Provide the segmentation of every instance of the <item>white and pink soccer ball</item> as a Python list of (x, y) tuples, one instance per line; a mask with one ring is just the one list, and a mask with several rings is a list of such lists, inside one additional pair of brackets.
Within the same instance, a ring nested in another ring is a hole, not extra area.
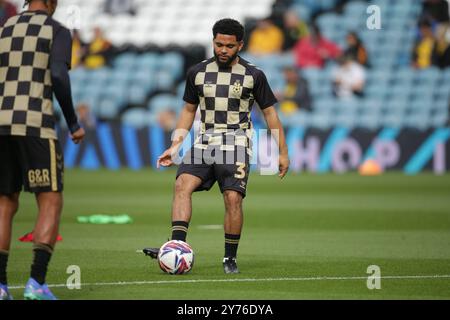
[(175, 274), (179, 275), (188, 273), (192, 269), (194, 261), (194, 253), (190, 245), (185, 242), (177, 240), (170, 240), (162, 245), (159, 251), (158, 256), (158, 262), (161, 269), (163, 271), (170, 274)]

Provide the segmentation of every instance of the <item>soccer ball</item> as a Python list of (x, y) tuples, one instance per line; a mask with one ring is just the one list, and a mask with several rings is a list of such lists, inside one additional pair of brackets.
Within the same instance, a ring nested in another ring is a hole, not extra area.
[(188, 272), (192, 269), (194, 261), (194, 253), (190, 245), (185, 242), (177, 240), (172, 240), (163, 244), (160, 249), (158, 255), (158, 262), (161, 269), (163, 271), (170, 274), (184, 274)]

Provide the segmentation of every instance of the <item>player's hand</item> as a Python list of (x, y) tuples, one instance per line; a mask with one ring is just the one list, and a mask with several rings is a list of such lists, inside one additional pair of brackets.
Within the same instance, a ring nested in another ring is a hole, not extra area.
[(83, 128), (79, 128), (78, 130), (71, 134), (71, 138), (74, 143), (76, 144), (80, 143), (83, 139), (85, 135), (85, 132)]
[(157, 160), (157, 167), (159, 170), (160, 166), (166, 167), (169, 167), (173, 165), (174, 164), (173, 160), (173, 156), (174, 156), (177, 150), (175, 147), (170, 147), (172, 148), (167, 149), (164, 153), (159, 156)]
[(279, 158), (279, 176), (281, 179), (285, 176), (288, 171), (290, 163), (290, 161), (288, 156), (287, 154), (285, 155), (280, 155)]

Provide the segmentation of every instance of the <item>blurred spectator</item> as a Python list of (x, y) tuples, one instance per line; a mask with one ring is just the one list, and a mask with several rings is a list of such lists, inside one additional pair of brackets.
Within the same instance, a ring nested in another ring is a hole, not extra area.
[(322, 68), (328, 60), (332, 59), (336, 59), (341, 53), (341, 49), (334, 43), (328, 40), (321, 35), (321, 31), (317, 25), (313, 25), (310, 35), (298, 41), (294, 48), (294, 52), (296, 60), (296, 65), (301, 68), (314, 67)]
[(86, 50), (85, 45), (81, 40), (79, 32), (76, 30), (73, 31), (72, 40), (73, 38), (72, 45), (72, 59), (71, 63), (72, 69), (73, 69), (82, 64)]
[(308, 26), (305, 22), (301, 20), (295, 11), (286, 11), (283, 16), (283, 28), (284, 36), (283, 51), (291, 50), (297, 42), (297, 41), (301, 39), (309, 34)]
[(302, 77), (297, 68), (293, 67), (288, 67), (284, 69), (284, 75), (286, 83), (286, 86), (283, 92), (276, 93), (276, 97), (280, 103), (280, 110), (284, 115), (288, 115), (295, 112), (299, 110), (304, 110), (311, 111), (311, 98), (307, 81)]
[(435, 45), (433, 51), (433, 64), (437, 66), (442, 69), (446, 68), (450, 66), (450, 24), (442, 24), (437, 27), (436, 33), (436, 40)]
[(432, 63), (433, 49), (436, 41), (433, 32), (432, 27), (430, 22), (426, 20), (423, 20), (419, 22), (420, 39), (416, 43), (414, 47), (413, 54), (413, 66), (416, 68), (428, 68)]
[(335, 71), (333, 75), (334, 94), (340, 98), (351, 98), (357, 96), (362, 96), (365, 84), (366, 75), (365, 70), (360, 64), (356, 62), (348, 55), (343, 54), (338, 60), (339, 66)]
[(104, 11), (109, 14), (113, 15), (124, 14), (128, 14), (135, 15), (136, 13), (135, 7), (134, 4), (134, 0), (106, 0), (105, 2)]
[(102, 67), (107, 64), (112, 53), (113, 49), (111, 42), (105, 38), (103, 33), (100, 28), (96, 27), (94, 30), (94, 38), (91, 43), (88, 44), (87, 49), (84, 65), (88, 68), (93, 69)]
[(361, 40), (356, 33), (357, 32), (349, 32), (346, 37), (347, 47), (344, 52), (344, 54), (349, 56), (355, 61), (359, 63), (359, 64), (367, 67), (369, 63), (368, 62), (368, 54)]
[(87, 131), (89, 131), (89, 129), (95, 129), (97, 124), (97, 121), (94, 115), (91, 111), (89, 106), (85, 103), (80, 103), (76, 108), (76, 110), (80, 124)]
[(422, 17), (427, 19), (432, 18), (433, 22), (440, 23), (444, 23), (449, 22), (449, 5), (448, 1), (444, 0), (424, 0), (423, 3)]
[(6, 0), (0, 0), (0, 27), (2, 27), (10, 17), (17, 15), (17, 10), (15, 6), (15, 5)]
[(247, 48), (248, 52), (254, 55), (262, 55), (275, 54), (281, 52), (283, 44), (283, 33), (280, 28), (275, 25), (269, 18), (258, 21), (258, 22), (254, 30), (250, 33), (248, 49)]

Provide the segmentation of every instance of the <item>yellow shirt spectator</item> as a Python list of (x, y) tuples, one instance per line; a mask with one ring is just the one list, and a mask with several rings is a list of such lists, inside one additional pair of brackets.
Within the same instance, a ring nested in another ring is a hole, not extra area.
[(275, 25), (269, 20), (261, 20), (256, 27), (250, 35), (248, 50), (249, 53), (256, 55), (273, 54), (281, 52), (284, 40), (283, 31)]

